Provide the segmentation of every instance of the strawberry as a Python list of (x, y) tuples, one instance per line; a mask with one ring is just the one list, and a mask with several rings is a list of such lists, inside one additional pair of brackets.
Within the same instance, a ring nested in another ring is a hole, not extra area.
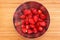
[(34, 20), (32, 19), (34, 18), (29, 18), (29, 23), (31, 24), (35, 24)]
[(45, 21), (41, 21), (43, 22), (40, 22), (40, 25), (44, 27), (46, 26), (46, 22)]
[(43, 11), (39, 10), (37, 11), (39, 15), (43, 13), (41, 12)]
[(35, 15), (34, 17), (34, 21), (37, 22), (38, 20), (38, 16)]
[(24, 15), (28, 15), (32, 13), (31, 12), (29, 9), (25, 9), (24, 11)]
[(44, 14), (40, 14), (40, 18), (44, 20), (45, 18), (46, 20), (46, 16)]
[(40, 25), (38, 29), (39, 31), (43, 31), (43, 29)]
[(30, 29), (28, 29), (28, 34), (30, 34), (34, 32)]
[(21, 19), (25, 19), (25, 15), (21, 15), (20, 17)]
[(36, 33), (38, 32), (36, 28), (33, 28), (33, 32)]

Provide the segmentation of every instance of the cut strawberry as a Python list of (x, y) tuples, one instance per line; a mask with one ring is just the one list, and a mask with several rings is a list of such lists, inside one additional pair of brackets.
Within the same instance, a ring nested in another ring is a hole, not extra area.
[(15, 22), (15, 26), (18, 26), (16, 27), (20, 26), (20, 22)]
[(26, 25), (27, 24), (29, 24), (29, 21), (27, 17), (25, 20)]
[(28, 29), (28, 34), (30, 34), (34, 32), (30, 29)]
[(33, 14), (37, 14), (37, 9), (33, 8), (31, 9)]
[(40, 26), (40, 23), (38, 22), (35, 24), (38, 26)]
[(36, 28), (33, 28), (33, 32), (36, 33), (38, 32)]
[(29, 23), (31, 24), (35, 24), (34, 20), (31, 18), (29, 18)]
[(41, 10), (38, 10), (38, 13), (39, 15), (43, 13), (42, 12)]
[(25, 9), (24, 11), (24, 15), (28, 15), (32, 13), (31, 12), (29, 9)]
[(32, 14), (31, 13), (28, 17), (28, 18), (32, 18)]
[(24, 26), (26, 25), (21, 25), (22, 28), (26, 27)]
[(31, 24), (30, 25), (31, 28), (35, 28), (35, 25)]
[(44, 27), (46, 26), (46, 22), (42, 21), (41, 23), (40, 21), (40, 25)]
[(43, 31), (43, 28), (41, 26), (37, 29), (39, 29), (39, 31)]
[(44, 14), (40, 14), (40, 18), (42, 19), (46, 19), (46, 16)]
[(21, 15), (20, 18), (23, 19), (25, 18), (25, 15)]
[(22, 27), (23, 34), (24, 33), (28, 32), (26, 31), (28, 30), (24, 27)]
[(38, 16), (35, 15), (34, 17), (34, 21), (37, 22), (38, 20)]
[(26, 29), (29, 29), (29, 25), (26, 25)]
[(39, 22), (43, 21), (40, 17), (38, 20), (39, 21), (41, 21)]

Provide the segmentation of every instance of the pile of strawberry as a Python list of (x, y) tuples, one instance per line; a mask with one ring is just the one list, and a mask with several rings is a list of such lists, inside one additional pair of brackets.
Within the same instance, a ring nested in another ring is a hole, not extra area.
[(13, 21), (15, 28), (16, 29), (18, 33), (25, 37), (32, 38), (36, 38), (44, 34), (48, 28), (50, 22), (50, 18), (49, 14), (47, 10), (43, 5), (36, 2), (30, 2), (32, 1), (28, 2), (27, 2), (19, 6), (16, 11), (14, 15)]
[(42, 11), (43, 10), (37, 10), (36, 8), (33, 8), (29, 9), (25, 9), (23, 10), (23, 14), (18, 17), (21, 19), (21, 29), (23, 33), (30, 34), (35, 34), (39, 32), (42, 32), (46, 26), (47, 25), (46, 21), (45, 21), (47, 17), (46, 16)]

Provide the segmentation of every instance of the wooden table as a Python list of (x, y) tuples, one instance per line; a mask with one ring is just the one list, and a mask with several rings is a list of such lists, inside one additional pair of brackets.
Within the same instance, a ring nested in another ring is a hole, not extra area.
[[(30, 1), (28, 0), (0, 0), (0, 40), (29, 40), (27, 38), (23, 38), (22, 36), (18, 34), (14, 27), (13, 22), (13, 17), (14, 13), (18, 6), (27, 1)], [(49, 12), (50, 16), (50, 24), (49, 28), (45, 34), (40, 37), (33, 39), (29, 39), (32, 40), (60, 40), (60, 0), (34, 0), (38, 2), (39, 2), (45, 6)]]

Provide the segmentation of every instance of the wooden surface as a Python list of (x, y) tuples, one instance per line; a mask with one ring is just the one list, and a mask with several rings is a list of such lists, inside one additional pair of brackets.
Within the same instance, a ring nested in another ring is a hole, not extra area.
[[(29, 40), (26, 38), (24, 38), (16, 32), (16, 31), (13, 24), (13, 16), (16, 9), (19, 5), (27, 1), (30, 1), (28, 0), (0, 0), (0, 40)], [(49, 28), (45, 34), (38, 38), (34, 39), (29, 39), (32, 40), (60, 40), (60, 0), (34, 0), (38, 2), (39, 2), (45, 6), (49, 12), (50, 16), (50, 24)]]

